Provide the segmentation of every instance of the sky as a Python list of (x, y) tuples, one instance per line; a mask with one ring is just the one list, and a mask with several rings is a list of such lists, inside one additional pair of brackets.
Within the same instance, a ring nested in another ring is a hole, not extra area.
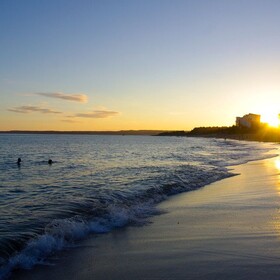
[(248, 113), (262, 114), (262, 121), (268, 121), (270, 116), (280, 114), (280, 1), (276, 0), (40, 0), (0, 0), (0, 130), (120, 130), (135, 129), (188, 130), (198, 126), (230, 126), (234, 124), (236, 116), (242, 116)]

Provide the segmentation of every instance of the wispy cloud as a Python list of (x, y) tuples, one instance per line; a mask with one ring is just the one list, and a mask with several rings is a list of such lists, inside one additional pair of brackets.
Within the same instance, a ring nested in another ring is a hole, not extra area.
[(41, 92), (39, 92), (34, 94), (47, 97), (59, 99), (76, 102), (85, 103), (89, 100), (88, 99), (87, 95), (80, 93), (72, 94), (68, 94), (60, 92), (47, 93)]
[(7, 110), (13, 112), (26, 114), (34, 112), (37, 112), (45, 114), (61, 114), (62, 112), (57, 111), (47, 108), (45, 108), (37, 106), (32, 106), (26, 105), (28, 106), (21, 106), (10, 108)]
[(60, 121), (63, 121), (61, 122), (72, 123), (81, 123), (79, 121), (68, 119), (64, 119)]
[(73, 115), (75, 116), (69, 116), (71, 117), (88, 118), (106, 118), (120, 115), (120, 112), (105, 110), (93, 110), (95, 111), (84, 113), (80, 113)]

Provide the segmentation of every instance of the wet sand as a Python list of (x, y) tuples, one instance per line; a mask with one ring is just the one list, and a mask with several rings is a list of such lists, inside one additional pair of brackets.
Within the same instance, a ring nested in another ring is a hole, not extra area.
[(153, 279), (255, 279), (280, 279), (280, 171), (277, 167), (277, 158), (252, 162), (232, 168), (233, 173), (242, 174), (214, 183), (199, 190), (174, 196), (159, 205), (166, 213), (152, 218), (149, 225), (142, 227), (130, 227), (116, 230), (110, 233), (91, 237), (81, 242), (75, 247), (60, 253), (57, 258), (50, 261), (55, 265), (49, 266), (37, 266), (30, 271), (18, 272), (13, 275), (12, 279), (20, 280), (49, 279), (105, 280), (116, 279), (128, 280)]

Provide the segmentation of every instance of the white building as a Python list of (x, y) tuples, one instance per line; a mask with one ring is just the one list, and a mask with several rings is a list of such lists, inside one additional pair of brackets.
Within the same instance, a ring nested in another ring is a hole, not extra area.
[(250, 114), (247, 114), (242, 117), (236, 117), (236, 126), (240, 127), (244, 127), (249, 128), (258, 127), (260, 124), (261, 115), (249, 113)]

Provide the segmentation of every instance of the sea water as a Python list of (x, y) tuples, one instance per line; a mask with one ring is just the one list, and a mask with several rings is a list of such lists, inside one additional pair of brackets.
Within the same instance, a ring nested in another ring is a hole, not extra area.
[[(175, 137), (86, 135), (30, 134), (0, 134), (0, 279), (9, 276), (12, 270), (18, 268), (31, 268), (36, 264), (46, 262), (49, 256), (89, 234), (109, 232), (115, 228), (130, 225), (144, 225), (151, 215), (159, 214), (156, 204), (174, 194), (194, 190), (216, 181), (233, 175), (226, 167), (272, 156), (265, 153), (273, 147), (267, 144), (218, 139)], [(17, 158), (21, 158), (22, 162), (17, 165)], [(52, 159), (53, 163), (48, 165), (48, 159)]]

